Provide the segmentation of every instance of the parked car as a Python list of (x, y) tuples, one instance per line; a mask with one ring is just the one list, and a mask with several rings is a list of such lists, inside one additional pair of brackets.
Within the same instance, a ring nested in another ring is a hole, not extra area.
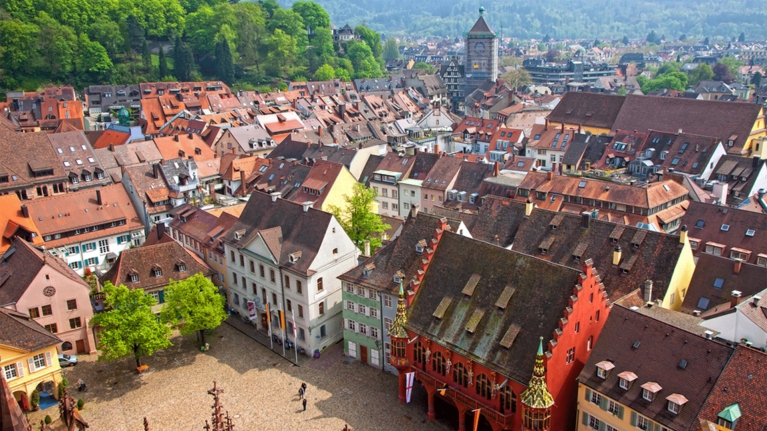
[(61, 367), (65, 367), (72, 366), (76, 365), (78, 363), (78, 359), (77, 356), (73, 355), (63, 354), (59, 354), (58, 357), (59, 362)]

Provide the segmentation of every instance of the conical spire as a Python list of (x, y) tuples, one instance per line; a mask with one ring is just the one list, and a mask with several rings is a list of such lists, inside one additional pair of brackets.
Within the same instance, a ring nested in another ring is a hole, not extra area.
[(536, 409), (544, 409), (549, 408), (554, 405), (554, 400), (547, 388), (545, 377), (545, 373), (543, 351), (543, 337), (540, 337), (538, 350), (535, 363), (532, 377), (526, 390), (520, 395), (523, 405)]
[(405, 325), (407, 321), (407, 311), (402, 281), (400, 281), (398, 304), (396, 315), (389, 332), (390, 337), (395, 338), (407, 338), (408, 335), (405, 329)]

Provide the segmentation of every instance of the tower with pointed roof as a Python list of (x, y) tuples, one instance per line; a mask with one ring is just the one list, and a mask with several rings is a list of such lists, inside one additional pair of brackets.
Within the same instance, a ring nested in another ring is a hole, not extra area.
[(399, 384), (399, 400), (404, 403), (406, 400), (406, 378), (405, 373), (410, 365), (407, 355), (408, 334), (405, 328), (407, 321), (407, 309), (402, 282), (400, 281), (397, 310), (395, 318), (392, 323), (389, 332), (391, 343), (390, 363), (397, 369)]
[(498, 75), (498, 39), (495, 33), (491, 30), (486, 21), (484, 16), (485, 8), (480, 6), (479, 11), (480, 16), (466, 36), (466, 52), (465, 71), (467, 82), (467, 95), (475, 88), (487, 81), (496, 82)]
[(521, 393), (520, 397), (523, 408), (523, 425), (522, 429), (525, 431), (546, 431), (550, 430), (551, 424), (551, 409), (554, 404), (554, 400), (546, 385), (546, 379), (544, 363), (543, 342), (543, 337), (540, 337), (539, 346), (533, 371), (533, 375), (526, 390)]

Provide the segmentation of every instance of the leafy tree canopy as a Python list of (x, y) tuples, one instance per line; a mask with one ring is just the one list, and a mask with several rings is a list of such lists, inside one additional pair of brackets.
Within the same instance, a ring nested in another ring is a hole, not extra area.
[(171, 281), (164, 291), (164, 295), (166, 303), (161, 312), (162, 321), (180, 329), (182, 335), (199, 332), (201, 344), (205, 346), (205, 330), (215, 329), (228, 317), (224, 307), (226, 299), (219, 292), (217, 287), (206, 277), (201, 272), (182, 281)]
[(344, 200), (347, 207), (343, 208), (331, 205), (330, 210), (354, 243), (360, 250), (364, 250), (364, 242), (369, 239), (371, 246), (371, 250), (381, 246), (381, 234), (392, 226), (384, 223), (382, 218), (374, 211), (375, 207), (375, 198), (378, 194), (371, 188), (369, 188), (360, 183), (355, 183), (353, 192), (351, 196), (345, 195)]
[(156, 351), (169, 347), (171, 343), (169, 338), (171, 333), (170, 328), (164, 324), (160, 323), (152, 311), (152, 307), (158, 302), (152, 297), (144, 293), (143, 289), (129, 289), (124, 285), (115, 286), (107, 281), (104, 285), (106, 311), (94, 315), (91, 321), (92, 325), (102, 328), (99, 337), (100, 361), (110, 361), (130, 356), (135, 359), (137, 367), (141, 366), (141, 357), (153, 355)]

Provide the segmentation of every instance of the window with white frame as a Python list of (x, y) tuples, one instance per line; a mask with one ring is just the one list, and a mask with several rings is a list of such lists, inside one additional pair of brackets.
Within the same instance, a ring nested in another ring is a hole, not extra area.
[(99, 250), (101, 254), (108, 253), (110, 249), (109, 248), (108, 240), (106, 239), (104, 239), (99, 241)]
[(619, 381), (619, 385), (621, 389), (628, 390), (629, 388), (629, 381), (623, 378), (620, 378)]
[(361, 287), (363, 286), (358, 286), (357, 289), (357, 294), (360, 296), (364, 297), (365, 295), (365, 288)]
[(353, 331), (357, 330), (356, 329), (356, 322), (352, 320), (347, 320), (347, 329)]
[(391, 296), (387, 295), (384, 295), (383, 298), (383, 302), (385, 307), (391, 308), (392, 307), (392, 303)]
[(369, 309), (369, 313), (370, 317), (374, 318), (378, 318), (378, 309), (371, 307)]
[(46, 355), (41, 353), (41, 354), (36, 355), (32, 358), (30, 360), (33, 366), (34, 367), (32, 367), (34, 371), (44, 368), (47, 366), (46, 359)]
[(377, 339), (379, 337), (379, 333), (378, 328), (370, 326), (370, 336)]
[(589, 415), (589, 428), (596, 430), (599, 430), (600, 428), (601, 421), (597, 418), (593, 416)]
[(667, 407), (668, 411), (674, 414), (679, 414), (680, 408), (681, 406), (678, 404), (671, 401), (668, 401), (668, 405)]
[(346, 306), (347, 310), (355, 311), (355, 303), (351, 301), (346, 301)]
[(647, 430), (651, 429), (651, 423), (649, 419), (643, 416), (637, 414), (637, 418), (636, 427), (643, 430)]
[(608, 406), (607, 411), (613, 414), (613, 415), (617, 415), (621, 407), (616, 402), (612, 400), (608, 400)]
[(361, 323), (359, 323), (358, 327), (358, 331), (360, 334), (367, 335), (367, 327), (365, 324)]
[(647, 389), (643, 389), (642, 394), (643, 399), (647, 401), (653, 401), (654, 396), (655, 394), (649, 390)]
[(354, 285), (351, 283), (347, 283), (346, 286), (346, 291), (353, 294), (354, 292)]
[(13, 363), (3, 367), (4, 376), (7, 381), (13, 380), (14, 379), (18, 377), (20, 377), (20, 373), (18, 367), (17, 369), (17, 364)]
[(390, 328), (392, 324), (392, 319), (384, 317), (384, 327), (388, 330), (386, 331), (390, 330)]
[(368, 297), (371, 299), (376, 299), (376, 291), (372, 289), (368, 289)]
[(594, 391), (592, 391), (592, 393), (590, 401), (595, 404), (599, 405), (601, 404), (602, 396), (598, 392)]
[(366, 315), (366, 306), (362, 304), (358, 304), (358, 308), (357, 312), (360, 314)]

